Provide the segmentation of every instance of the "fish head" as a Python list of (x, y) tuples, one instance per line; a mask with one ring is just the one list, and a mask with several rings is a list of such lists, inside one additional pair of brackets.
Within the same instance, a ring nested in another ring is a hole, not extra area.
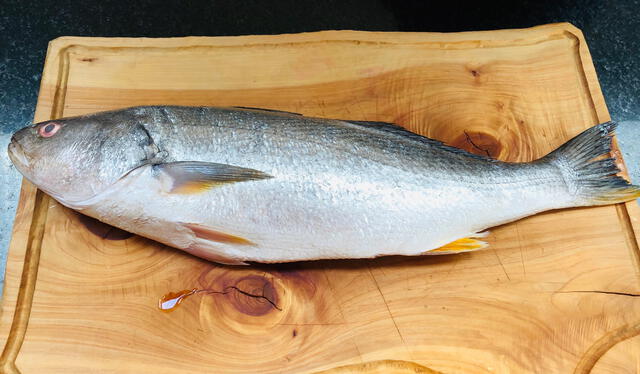
[(9, 156), (16, 168), (30, 181), (42, 190), (67, 205), (84, 201), (97, 196), (131, 171), (148, 162), (150, 138), (148, 133), (140, 123), (140, 119), (120, 112), (104, 112), (98, 114), (45, 121), (28, 126), (14, 133), (8, 148)]

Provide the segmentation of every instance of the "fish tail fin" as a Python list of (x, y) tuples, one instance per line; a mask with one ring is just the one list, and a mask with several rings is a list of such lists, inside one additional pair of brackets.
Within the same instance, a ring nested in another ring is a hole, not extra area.
[(617, 124), (613, 122), (606, 122), (588, 129), (567, 142), (544, 158), (555, 165), (561, 170), (570, 192), (576, 198), (575, 205), (604, 205), (628, 201), (640, 197), (640, 187), (632, 184), (623, 178), (617, 175), (620, 171), (616, 164), (615, 158), (610, 157), (613, 137)]

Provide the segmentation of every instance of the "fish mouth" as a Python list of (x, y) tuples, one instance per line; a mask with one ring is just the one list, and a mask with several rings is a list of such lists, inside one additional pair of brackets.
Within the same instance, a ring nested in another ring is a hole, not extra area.
[(22, 172), (28, 168), (30, 164), (21, 145), (17, 141), (13, 135), (8, 146), (8, 153), (9, 157), (12, 162), (18, 169), (18, 170)]
[(23, 148), (13, 135), (8, 146), (8, 155), (10, 159), (15, 167), (22, 175), (25, 178), (35, 185), (40, 189), (53, 196), (53, 194), (39, 186), (33, 181), (33, 177), (29, 171), (30, 163), (28, 158), (25, 153)]
[(49, 189), (41, 183), (38, 183), (30, 169), (31, 164), (23, 147), (18, 141), (15, 136), (12, 136), (10, 143), (8, 145), (7, 152), (10, 159), (15, 167), (22, 175), (26, 179), (38, 188), (65, 205), (63, 197), (59, 194)]
[(25, 178), (35, 185), (40, 189), (49, 194), (55, 197), (50, 191), (46, 190), (33, 180), (33, 176), (30, 172), (29, 168), (31, 164), (22, 146), (16, 139), (15, 136), (12, 136), (11, 141), (8, 146), (8, 155), (10, 159), (15, 167), (22, 175)]

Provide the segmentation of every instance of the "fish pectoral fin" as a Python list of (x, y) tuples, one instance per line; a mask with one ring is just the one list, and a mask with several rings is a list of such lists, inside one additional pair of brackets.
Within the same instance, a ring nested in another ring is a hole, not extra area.
[(165, 163), (152, 166), (157, 174), (161, 182), (163, 188), (167, 193), (178, 194), (189, 194), (200, 193), (224, 184), (272, 178), (272, 176), (258, 170), (246, 168), (225, 164), (194, 161), (183, 161), (179, 162)]
[(441, 247), (428, 251), (423, 254), (427, 255), (441, 255), (459, 253), (469, 252), (479, 250), (488, 247), (488, 243), (470, 237), (468, 238), (463, 238), (447, 244)]

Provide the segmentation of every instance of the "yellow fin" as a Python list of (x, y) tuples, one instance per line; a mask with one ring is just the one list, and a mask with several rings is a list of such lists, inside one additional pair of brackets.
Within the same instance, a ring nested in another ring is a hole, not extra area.
[(250, 245), (256, 245), (253, 242), (245, 238), (237, 236), (213, 229), (204, 225), (192, 223), (182, 223), (183, 226), (191, 230), (197, 238), (204, 239), (213, 242), (225, 243), (229, 244)]
[(169, 193), (176, 194), (194, 194), (203, 192), (215, 187), (230, 183), (250, 181), (272, 178), (272, 176), (257, 170), (224, 164), (193, 161), (181, 161), (154, 165), (154, 169), (158, 172), (164, 190)]
[(489, 243), (471, 238), (462, 238), (438, 248), (426, 252), (423, 254), (430, 255), (441, 255), (467, 252), (479, 250), (487, 247)]
[(188, 181), (190, 182), (185, 182), (171, 189), (170, 192), (176, 194), (195, 194), (203, 192), (215, 187), (219, 186), (223, 184), (223, 182), (199, 181)]
[(634, 185), (622, 185), (622, 184), (626, 182), (620, 177), (615, 177), (620, 181), (617, 183), (623, 186), (621, 187), (612, 187), (609, 189), (604, 189), (596, 195), (591, 198), (590, 203), (596, 205), (610, 204), (626, 202), (627, 201), (640, 198), (640, 188)]

